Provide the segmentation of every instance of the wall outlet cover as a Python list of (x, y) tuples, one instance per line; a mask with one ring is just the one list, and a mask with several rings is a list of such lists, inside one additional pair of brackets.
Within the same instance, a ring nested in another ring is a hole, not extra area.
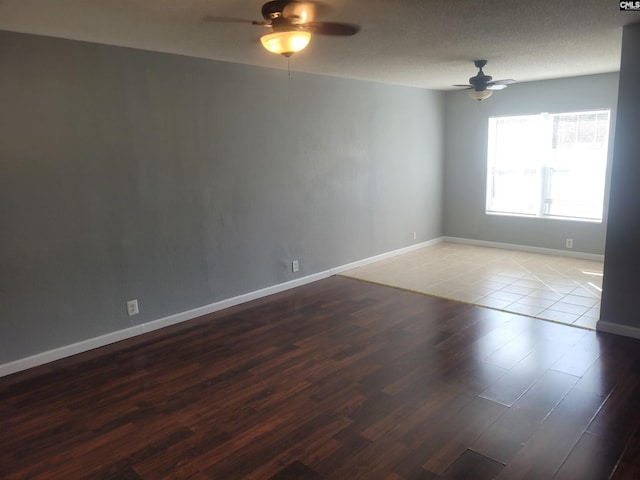
[(135, 298), (134, 300), (127, 301), (127, 311), (129, 316), (137, 315), (139, 312), (138, 302)]

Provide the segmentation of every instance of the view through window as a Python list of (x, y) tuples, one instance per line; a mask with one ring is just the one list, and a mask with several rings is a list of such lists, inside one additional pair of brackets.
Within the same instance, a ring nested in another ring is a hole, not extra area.
[(520, 215), (577, 219), (592, 221), (602, 221), (609, 132), (610, 110), (506, 117), (493, 117), (489, 119), (488, 157), (487, 166), (487, 195), (486, 212), (492, 214)]

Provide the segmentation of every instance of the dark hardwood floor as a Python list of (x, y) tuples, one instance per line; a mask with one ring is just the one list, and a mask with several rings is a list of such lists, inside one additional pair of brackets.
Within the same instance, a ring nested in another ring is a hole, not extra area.
[(6, 479), (148, 479), (171, 478), (208, 479), (537, 479), (640, 479), (640, 342), (339, 277), (332, 278), (0, 379), (0, 477)]

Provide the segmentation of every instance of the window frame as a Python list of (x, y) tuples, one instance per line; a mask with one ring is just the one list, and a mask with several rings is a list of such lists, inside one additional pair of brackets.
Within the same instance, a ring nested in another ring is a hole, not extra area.
[[(488, 118), (486, 175), (485, 190), (485, 215), (572, 221), (595, 223), (603, 223), (605, 219), (605, 211), (607, 180), (610, 158), (612, 108), (600, 108), (577, 111), (515, 115), (493, 116)], [(551, 191), (552, 185), (551, 180), (555, 151), (553, 146), (554, 122), (554, 117), (576, 115), (588, 115), (591, 114), (607, 114), (606, 132), (602, 149), (604, 153), (604, 161), (600, 166), (602, 174), (602, 183), (601, 187), (602, 197), (600, 214), (599, 218), (580, 216), (551, 214)], [(494, 172), (499, 166), (496, 144), (499, 141), (495, 132), (499, 120), (512, 119), (533, 120), (540, 125), (534, 126), (537, 130), (537, 143), (544, 144), (549, 140), (548, 147), (540, 146), (534, 148), (535, 154), (539, 154), (541, 158), (531, 170), (535, 171), (536, 197), (533, 201), (533, 207), (527, 212), (516, 206), (512, 211), (495, 209), (495, 195), (489, 195), (495, 190), (495, 176)], [(544, 134), (539, 133), (544, 130)]]

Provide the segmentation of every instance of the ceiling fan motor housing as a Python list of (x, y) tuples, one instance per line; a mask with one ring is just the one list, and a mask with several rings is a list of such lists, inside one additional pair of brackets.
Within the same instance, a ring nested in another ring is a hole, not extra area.
[(479, 70), (477, 75), (469, 79), (469, 84), (473, 86), (475, 91), (483, 91), (487, 89), (488, 83), (492, 80), (492, 76), (485, 75), (482, 69), (487, 63), (487, 60), (475, 60), (474, 64)]
[(283, 31), (300, 30), (301, 25), (293, 23), (292, 21), (284, 17), (280, 16), (278, 17), (274, 17), (271, 22), (271, 25), (274, 32)]
[(488, 83), (492, 80), (492, 76), (486, 75), (481, 70), (477, 76), (469, 78), (469, 84), (473, 86), (476, 91), (482, 91), (487, 89)]
[(263, 4), (261, 12), (263, 17), (266, 21), (270, 21), (274, 19), (282, 16), (282, 12), (284, 8), (288, 2), (283, 0), (273, 0)]

